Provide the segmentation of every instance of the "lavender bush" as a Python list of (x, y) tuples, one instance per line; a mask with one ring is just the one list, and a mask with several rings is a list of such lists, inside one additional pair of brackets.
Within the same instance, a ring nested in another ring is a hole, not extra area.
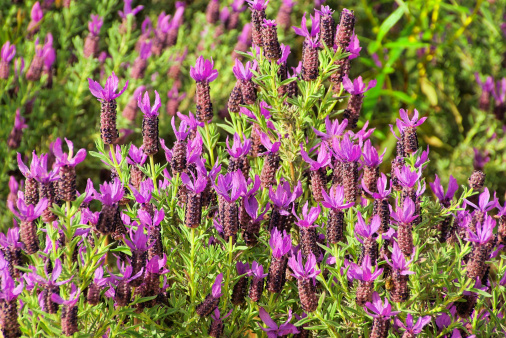
[[(35, 336), (195, 336), (228, 337), (257, 336), (406, 337), (500, 337), (505, 335), (506, 291), (506, 210), (482, 169), (488, 159), (476, 148), (475, 171), (430, 173), (431, 165), (449, 169), (444, 160), (432, 161), (426, 142), (430, 123), (437, 124), (438, 116), (428, 116), (427, 102), (416, 109), (396, 108), (398, 115), (380, 128), (381, 119), (370, 114), (380, 95), (412, 105), (417, 101), (388, 87), (394, 55), (373, 79), (353, 74), (369, 61), (360, 62), (363, 51), (403, 50), (402, 38), (383, 47), (382, 38), (404, 16), (414, 18), (404, 2), (380, 25), (376, 40), (367, 42), (356, 33), (361, 25), (352, 8), (335, 13), (333, 7), (321, 3), (291, 21), (294, 8), (301, 9), (306, 5), (284, 0), (276, 17), (273, 5), (263, 0), (234, 1), (228, 8), (213, 0), (195, 18), (209, 22), (202, 33), (193, 24), (189, 37), (183, 36), (185, 12), (197, 8), (177, 2), (170, 14), (160, 13), (156, 26), (148, 16), (137, 29), (144, 6), (126, 0), (108, 32), (109, 40), (101, 41), (106, 18), (118, 4), (106, 0), (91, 17), (85, 39), (77, 37), (70, 43), (71, 32), (79, 29), (71, 18), (87, 5), (66, 1), (34, 3), (23, 43), (33, 48), (31, 63), (16, 57), (17, 43), (6, 42), (1, 51), (2, 104), (13, 111), (13, 126), (7, 141), (20, 171), (9, 179), (6, 205), (14, 217), (5, 234), (0, 234), (0, 329), (4, 337)], [(39, 147), (28, 155), (14, 152), (23, 144), (29, 145), (30, 128), (50, 119), (33, 100), (40, 96), (51, 106), (61, 101), (74, 108), (60, 121), (46, 123), (53, 128), (64, 126), (45, 153)], [(486, 99), (494, 98), (495, 125), (502, 118), (504, 85), (478, 79), (483, 91), (479, 109), (487, 110)], [(57, 37), (44, 31), (45, 11), (52, 6), (64, 6), (51, 19), (61, 18), (70, 30)], [(233, 61), (226, 59), (213, 44), (232, 42), (231, 33), (243, 20), (248, 20), (237, 39)], [(431, 106), (438, 97), (425, 75), (417, 74)], [(71, 63), (60, 78), (54, 67), (56, 61)], [(203, 33), (202, 46), (188, 46), (189, 39)], [(474, 127), (460, 146), (462, 150), (480, 130)], [(76, 148), (90, 138), (96, 147)], [(497, 134), (491, 142), (502, 150)], [(296, 34), (303, 44), (292, 44)], [(162, 109), (163, 91), (169, 93)], [(100, 53), (102, 44), (110, 55)], [(446, 186), (440, 177), (450, 177)]]

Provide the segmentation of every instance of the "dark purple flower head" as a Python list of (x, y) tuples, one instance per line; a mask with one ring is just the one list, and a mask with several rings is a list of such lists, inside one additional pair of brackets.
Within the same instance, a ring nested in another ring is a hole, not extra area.
[(332, 141), (332, 139), (341, 137), (342, 136), (348, 124), (348, 119), (344, 119), (341, 124), (337, 119), (332, 121), (328, 116), (325, 119), (325, 128), (326, 132), (325, 133), (313, 128), (313, 131), (324, 141)]
[(161, 106), (160, 96), (159, 95), (157, 91), (155, 89), (155, 99), (153, 107), (151, 107), (150, 102), (148, 91), (145, 92), (143, 97), (141, 100), (141, 95), (139, 95), (138, 100), (138, 106), (141, 110), (144, 113), (145, 117), (154, 117), (159, 115), (158, 111)]
[(189, 174), (183, 173), (181, 175), (181, 179), (186, 188), (193, 192), (193, 193), (198, 194), (205, 190), (207, 184), (207, 180), (206, 176), (201, 175), (200, 172), (196, 175), (198, 176), (196, 178), (192, 172), (190, 172), (192, 179), (187, 175)]
[(490, 211), (495, 208), (498, 204), (498, 200), (495, 193), (494, 192), (494, 197), (492, 201), (490, 201), (490, 193), (487, 187), (484, 190), (479, 196), (478, 206), (471, 202), (466, 199), (465, 203), (471, 206), (476, 209), (486, 213), (486, 212)]
[(477, 223), (476, 226), (476, 231), (474, 234), (468, 227), (468, 236), (465, 240), (473, 242), (479, 245), (483, 245), (488, 243), (493, 234), (493, 230), (497, 222), (490, 216), (486, 215), (483, 224)]
[(378, 192), (377, 193), (373, 193), (369, 191), (366, 185), (362, 181), (362, 188), (368, 193), (375, 199), (383, 199), (388, 198), (391, 192), (391, 188), (387, 189), (388, 180), (385, 174), (381, 172), (381, 175), (378, 179), (377, 184), (377, 188)]
[(496, 105), (506, 102), (506, 78), (501, 79), (503, 80), (498, 80), (495, 85), (492, 91), (493, 96), (496, 101)]
[(141, 223), (141, 225), (138, 225), (136, 230), (134, 232), (134, 227), (131, 227), (129, 231), (129, 236), (130, 240), (125, 238), (125, 242), (131, 250), (132, 252), (136, 252), (140, 253), (144, 252), (148, 250), (147, 241), (148, 243), (148, 234), (144, 234), (144, 227)]
[(277, 59), (277, 64), (281, 65), (282, 64), (286, 63), (287, 61), (288, 56), (291, 54), (291, 50), (289, 45), (287, 45), (281, 44), (281, 50), (282, 52), (281, 57), (278, 61)]
[(197, 82), (205, 81), (210, 82), (214, 81), (218, 75), (218, 71), (214, 69), (213, 70), (214, 64), (213, 60), (206, 60), (203, 56), (199, 56), (199, 58), (197, 59), (195, 67), (190, 67), (190, 76)]
[[(414, 272), (409, 270), (409, 266), (413, 260), (413, 256), (407, 263), (404, 255), (400, 249), (397, 243), (397, 242), (394, 241), (393, 245), (392, 258), (391, 256), (392, 261), (390, 263), (390, 261), (386, 255), (384, 255), (384, 258), (388, 265), (390, 265), (394, 270), (398, 270), (401, 275), (409, 275), (414, 274)], [(414, 247), (413, 252), (416, 251)]]
[[(172, 89), (167, 92), (167, 97), (171, 100), (175, 100), (179, 102), (181, 102), (187, 95), (186, 93), (182, 93), (180, 96), (179, 93), (178, 88), (175, 83), (172, 88)], [(183, 115), (181, 116), (185, 116), (186, 119), (188, 117), (184, 115)], [(178, 112), (178, 114), (182, 114), (180, 113)], [(191, 112), (190, 113), (191, 115)]]
[(276, 258), (280, 258), (287, 254), (290, 250), (292, 246), (291, 245), (291, 238), (289, 234), (284, 230), (282, 234), (275, 226), (271, 232), (271, 237), (269, 241), (269, 244), (272, 250), (272, 255)]
[(233, 145), (234, 146), (230, 147), (229, 142), (228, 135), (226, 140), (227, 150), (230, 156), (236, 158), (236, 159), (242, 156), (244, 156), (248, 154), (251, 148), (251, 140), (246, 138), (245, 139), (243, 143), (238, 133), (234, 133), (234, 140)]
[(343, 138), (340, 140), (336, 138), (333, 139), (333, 148), (335, 156), (342, 162), (354, 162), (358, 161), (361, 156), (362, 152), (359, 144), (354, 144), (350, 139), (349, 134), (345, 134)]
[(246, 192), (246, 182), (244, 176), (240, 170), (234, 172), (228, 173), (224, 175), (219, 175), (217, 185), (213, 181), (213, 186), (217, 193), (224, 198), (227, 202), (231, 203), (236, 201), (240, 196)]
[(246, 0), (246, 1), (249, 5), (250, 9), (255, 10), (262, 11), (260, 10), (265, 10), (270, 0)]
[(40, 3), (37, 1), (32, 7), (30, 17), (31, 17), (31, 21), (35, 24), (41, 21), (43, 17), (43, 12), (41, 8)]
[(292, 317), (292, 313), (291, 308), (289, 311), (287, 321), (283, 324), (279, 326), (275, 323), (263, 307), (259, 307), (259, 316), (262, 320), (265, 325), (267, 325), (267, 329), (261, 326), (259, 327), (266, 333), (268, 338), (273, 338), (286, 336), (289, 334), (293, 334), (300, 333), (296, 326), (290, 323)]
[(391, 213), (391, 217), (398, 223), (408, 224), (418, 217), (418, 215), (414, 215), (416, 210), (416, 208), (414, 202), (408, 197), (406, 197), (402, 206), (402, 208), (399, 206), (397, 207), (397, 211)]
[(311, 207), (309, 210), (308, 204), (308, 200), (303, 207), (302, 210), (302, 214), (300, 218), (298, 216), (295, 212), (295, 210), (293, 213), (297, 219), (299, 221), (295, 223), (301, 227), (309, 228), (313, 227), (317, 227), (319, 225), (314, 225), (314, 223), (317, 219), (321, 211), (319, 204), (317, 207)]
[(140, 47), (139, 56), (141, 59), (146, 60), (151, 56), (152, 42), (150, 41), (145, 41), (143, 42), (142, 42)]
[(322, 205), (327, 208), (335, 210), (340, 210), (349, 208), (353, 206), (355, 202), (345, 203), (344, 201), (345, 197), (344, 196), (344, 187), (337, 185), (333, 185), (330, 190), (328, 195), (325, 190), (322, 190), (322, 195), (325, 201), (322, 201)]
[(223, 273), (220, 273), (216, 278), (214, 283), (212, 287), (212, 295), (214, 298), (218, 298), (222, 295), (221, 291), (222, 287)]
[(386, 147), (384, 151), (381, 155), (378, 155), (378, 153), (376, 149), (371, 145), (371, 140), (366, 140), (368, 141), (365, 141), (362, 153), (363, 157), (363, 161), (362, 162), (366, 165), (370, 167), (377, 167), (382, 163), (384, 155), (386, 151)]
[(281, 214), (286, 215), (291, 215), (287, 210), (289, 207), (289, 205), (302, 195), (302, 186), (299, 180), (297, 187), (296, 185), (292, 193), (290, 185), (288, 182), (284, 181), (285, 182), (279, 184), (275, 192), (272, 189), (272, 187), (269, 187), (269, 197), (274, 205), (280, 210)]
[(140, 165), (142, 166), (146, 162), (147, 156), (143, 151), (143, 147), (142, 146), (138, 148), (133, 144), (131, 144), (128, 155), (127, 160), (128, 163), (133, 166), (134, 165)]
[(151, 229), (155, 227), (159, 226), (164, 219), (165, 215), (164, 209), (163, 208), (159, 210), (154, 209), (154, 214), (152, 217), (149, 212), (143, 210), (139, 210), (138, 213), (139, 219), (141, 223), (142, 224), (148, 227), (148, 229)]
[(179, 126), (179, 128), (176, 128), (175, 123), (175, 117), (172, 117), (171, 123), (172, 125), (173, 130), (177, 140), (180, 141), (185, 140), (189, 133), (188, 127), (188, 123), (184, 120), (182, 120)]
[(365, 85), (363, 81), (361, 76), (352, 81), (347, 77), (349, 76), (345, 76), (343, 79), (343, 86), (346, 91), (352, 95), (361, 95), (365, 93), (367, 91), (376, 86), (377, 80), (371, 80), (368, 85), (367, 88)]
[(447, 201), (449, 201), (448, 202), (452, 200), (456, 191), (457, 191), (459, 187), (457, 181), (454, 177), (450, 175), (447, 193), (445, 195), (440, 179), (436, 173), (435, 177), (436, 176), (434, 183), (429, 183), (429, 185), (436, 196), (439, 200), (440, 202)]
[(250, 269), (249, 264), (250, 263), (238, 261), (236, 264), (236, 267), (238, 275), (250, 274), (249, 273)]
[(358, 212), (357, 217), (357, 222), (355, 226), (355, 231), (359, 242), (363, 243), (363, 240), (359, 236), (363, 238), (372, 238), (374, 234), (378, 231), (381, 225), (381, 220), (378, 214), (372, 217), (369, 225), (367, 225), (365, 221), (360, 212)]
[(244, 197), (244, 205), (245, 209), (248, 214), (252, 219), (253, 222), (258, 222), (262, 221), (264, 216), (269, 209), (270, 208), (270, 204), (268, 203), (262, 212), (260, 208), (257, 200), (255, 196), (253, 195), (248, 197)]
[(133, 0), (124, 0), (124, 6), (123, 11), (118, 11), (119, 16), (124, 19), (126, 19), (128, 14), (129, 16), (130, 14), (134, 16), (144, 8), (144, 6), (140, 5), (132, 9), (132, 4)]
[(395, 173), (396, 177), (401, 185), (402, 186), (408, 188), (412, 188), (417, 182), (420, 178), (422, 173), (421, 172), (417, 172), (417, 170), (411, 171), (411, 170), (410, 166), (404, 165), (401, 169), (395, 168)]
[(355, 34), (353, 34), (351, 38), (350, 42), (346, 50), (348, 52), (352, 54), (348, 57), (350, 61), (351, 60), (357, 58), (360, 54), (361, 49), (362, 51), (362, 47), (360, 47), (360, 42), (357, 35)]
[(318, 37), (320, 30), (320, 15), (317, 11), (314, 16), (310, 14), (311, 22), (311, 31), (310, 33), (307, 27), (306, 12), (303, 16), (301, 22), (301, 28), (293, 26), (293, 28), (296, 34), (302, 36), (306, 38), (306, 42), (312, 47), (315, 48), (320, 47), (320, 43)]
[(376, 266), (374, 273), (372, 271), (371, 260), (368, 254), (362, 259), (362, 265), (360, 266), (352, 262), (350, 264), (351, 266), (348, 272), (352, 278), (362, 281), (366, 282), (373, 281), (379, 277), (383, 273), (383, 268), (379, 269)]
[(114, 100), (120, 96), (127, 88), (128, 84), (128, 79), (125, 84), (125, 85), (121, 91), (117, 93), (118, 87), (118, 79), (113, 71), (112, 74), (107, 80), (103, 89), (100, 84), (92, 79), (88, 78), (89, 85), (89, 89), (93, 95), (99, 100), (108, 101)]
[(427, 325), (431, 320), (431, 316), (427, 316), (419, 317), (415, 324), (414, 322), (413, 324), (413, 319), (412, 315), (408, 312), (406, 319), (406, 324), (403, 323), (399, 318), (395, 318), (395, 323), (399, 326), (403, 328), (408, 332), (415, 335), (421, 333), (423, 329), (423, 327)]
[(140, 183), (139, 191), (137, 191), (131, 184), (130, 187), (135, 198), (137, 203), (142, 204), (144, 204), (149, 203), (152, 197), (152, 193), (154, 190), (154, 186), (153, 182), (151, 178), (148, 178)]
[(71, 292), (68, 300), (64, 300), (59, 294), (53, 293), (51, 296), (51, 300), (56, 303), (61, 305), (65, 305), (71, 307), (75, 306), (78, 302), (79, 301), (80, 291), (73, 282), (71, 288)]
[(1, 285), (2, 287), (0, 291), (0, 299), (1, 299), (7, 302), (10, 302), (16, 299), (22, 292), (24, 288), (24, 283), (22, 282), (16, 286), (13, 278), (7, 273), (5, 273), (2, 277), (2, 283)]
[(314, 171), (320, 169), (320, 168), (324, 168), (330, 164), (332, 158), (331, 154), (328, 150), (326, 144), (322, 143), (319, 148), (317, 159), (318, 160), (312, 160), (304, 149), (302, 143), (300, 145), (301, 151), (301, 155), (304, 161), (310, 165), (310, 169)]
[(267, 153), (274, 153), (278, 152), (279, 149), (281, 144), (280, 141), (275, 141), (277, 142), (272, 143), (268, 135), (262, 132), (260, 132), (260, 139), (263, 146), (267, 149)]
[(409, 119), (408, 112), (407, 110), (401, 109), (400, 109), (399, 113), (400, 111), (401, 120), (397, 119), (397, 120), (403, 128), (404, 127), (415, 127), (419, 126), (424, 123), (424, 122), (427, 118), (428, 117), (424, 117), (419, 119), (419, 114), (417, 110), (418, 109), (414, 109), (414, 113), (412, 119)]
[(123, 197), (124, 193), (124, 189), (119, 178), (116, 177), (112, 183), (108, 182), (104, 182), (104, 184), (100, 185), (100, 194), (97, 194), (97, 200), (101, 201), (105, 205), (111, 206), (120, 201)]
[(303, 264), (302, 253), (300, 249), (296, 258), (295, 254), (291, 256), (288, 261), (288, 265), (294, 273), (292, 274), (295, 278), (300, 279), (315, 279), (317, 275), (321, 273), (321, 271), (317, 269), (316, 260), (315, 255), (311, 253), (307, 258), (305, 265)]
[(391, 305), (386, 298), (383, 303), (378, 293), (374, 292), (372, 297), (373, 299), (372, 303), (368, 301), (365, 305), (369, 310), (373, 312), (372, 314), (367, 313), (375, 318), (389, 321), (390, 317), (397, 315), (401, 311), (392, 311)]
[(60, 138), (57, 138), (54, 144), (53, 148), (53, 152), (56, 158), (56, 165), (59, 167), (65, 166), (76, 167), (79, 163), (83, 162), (86, 157), (86, 149), (81, 149), (74, 155), (74, 151), (73, 142), (72, 142), (65, 138), (69, 151), (69, 153), (63, 153), (62, 148), (62, 142)]
[(95, 37), (99, 35), (100, 30), (103, 24), (103, 18), (102, 18), (98, 15), (93, 15), (92, 13), (91, 17), (91, 21), (88, 22), (88, 28), (91, 35), (95, 36)]
[(10, 43), (10, 41), (7, 41), (2, 47), (0, 51), (0, 60), (1, 58), (4, 62), (9, 63), (14, 57), (16, 53), (16, 47), (15, 45)]
[(490, 76), (488, 76), (484, 83), (480, 78), (479, 72), (478, 74), (476, 71), (475, 75), (476, 81), (481, 88), (483, 92), (492, 92), (494, 88), (494, 81), (492, 77)]
[(162, 257), (161, 259), (158, 255), (156, 255), (148, 261), (148, 262), (146, 266), (146, 271), (150, 273), (160, 275), (168, 273), (169, 271), (170, 270), (164, 268), (167, 262), (167, 258), (165, 252)]
[(254, 282), (255, 281), (258, 281), (264, 278), (269, 274), (264, 272), (263, 266), (258, 263), (259, 262), (254, 261), (252, 264), (251, 268), (248, 272), (248, 275), (253, 277)]
[(245, 66), (238, 60), (240, 59), (235, 59), (235, 64), (232, 70), (237, 79), (242, 80), (251, 80), (254, 74), (250, 71), (256, 67), (256, 66), (255, 62), (248, 61)]

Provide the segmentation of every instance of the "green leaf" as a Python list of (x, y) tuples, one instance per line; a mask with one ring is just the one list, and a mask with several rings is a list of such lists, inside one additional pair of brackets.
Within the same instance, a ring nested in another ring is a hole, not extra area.
[(217, 123), (216, 125), (227, 132), (228, 133), (232, 135), (234, 135), (236, 131), (235, 132), (234, 128), (229, 125), (221, 123)]
[(398, 7), (387, 19), (385, 19), (381, 25), (378, 32), (376, 41), (380, 44), (384, 37), (396, 23), (400, 20), (404, 13), (404, 9), (402, 7)]
[(112, 252), (122, 252), (130, 256), (132, 255), (131, 251), (128, 247), (122, 246), (120, 246), (116, 248), (109, 250)]
[(420, 79), (420, 82), (421, 90), (426, 96), (432, 106), (437, 106), (438, 102), (437, 92), (436, 91), (433, 84), (426, 78), (425, 77)]

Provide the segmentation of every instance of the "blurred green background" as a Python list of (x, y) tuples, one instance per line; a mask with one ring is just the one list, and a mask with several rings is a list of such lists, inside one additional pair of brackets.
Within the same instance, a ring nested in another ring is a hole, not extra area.
[[(140, 85), (159, 92), (164, 104), (160, 118), (160, 134), (171, 146), (173, 137), (169, 117), (165, 112), (166, 95), (176, 81), (166, 74), (177, 62), (176, 57), (188, 50), (181, 67), (181, 93), (188, 93), (178, 109), (184, 113), (194, 110), (194, 82), (189, 76), (189, 69), (199, 55), (213, 58), (220, 75), (210, 86), (217, 120), (226, 115), (226, 103), (235, 81), (232, 72), (232, 53), (242, 28), (250, 19), (249, 9), (241, 13), (239, 27), (234, 30), (225, 30), (217, 37), (221, 23), (207, 24), (205, 12), (208, 1), (187, 1), (177, 45), (166, 49), (160, 56), (151, 56), (144, 79), (132, 80), (129, 67), (138, 55), (134, 48), (141, 31), (141, 23), (148, 15), (156, 28), (157, 17), (163, 11), (171, 15), (175, 9), (175, 1), (134, 1), (133, 6), (141, 4), (145, 7), (135, 18), (137, 29), (120, 35), (121, 17), (116, 13), (123, 8), (123, 1), (89, 0), (72, 1), (70, 8), (62, 8), (61, 1), (42, 1), (44, 14), (39, 31), (32, 39), (27, 39), (26, 31), (34, 1), (19, 1), (15, 4), (4, 0), (0, 2), (0, 45), (9, 40), (17, 46), (17, 57), (25, 58), (25, 72), (33, 58), (35, 37), (43, 40), (47, 33), (53, 33), (57, 59), (53, 67), (52, 88), (47, 87), (45, 76), (40, 82), (28, 82), (23, 76), (17, 80), (0, 80), (0, 158), (4, 161), (0, 174), (0, 229), (12, 225), (11, 215), (4, 204), (9, 191), (7, 183), (10, 175), (22, 180), (15, 161), (16, 151), (27, 157), (32, 151), (47, 152), (49, 144), (58, 137), (68, 137), (79, 148), (94, 149), (94, 141), (100, 137), (98, 127), (100, 104), (88, 91), (88, 76), (103, 84), (113, 69), (120, 79), (120, 87), (128, 79), (130, 83), (127, 91), (118, 100), (118, 122), (121, 135), (131, 134), (122, 138), (123, 142), (141, 143), (140, 127), (141, 113), (133, 124), (120, 114)], [(418, 109), (422, 116), (429, 116), (428, 121), (418, 130), (422, 146), (430, 146), (430, 163), (424, 175), (432, 182), (435, 172), (446, 181), (450, 174), (456, 177), (460, 184), (465, 184), (474, 167), (476, 153), (490, 158), (484, 167), (489, 188), (497, 191), (502, 200), (505, 190), (506, 149), (504, 118), (498, 119), (493, 110), (497, 104), (492, 97), (488, 110), (478, 109), (481, 90), (475, 79), (475, 73), (500, 79), (505, 76), (506, 52), (505, 35), (501, 27), (504, 22), (506, 1), (440, 1), (436, 0), (390, 1), (329, 1), (325, 3), (335, 10), (334, 17), (337, 21), (342, 8), (354, 9), (356, 17), (356, 30), (363, 48), (360, 57), (352, 62), (350, 77), (362, 76), (367, 80), (378, 79), (378, 85), (368, 93), (362, 110), (361, 127), (367, 118), (376, 130), (373, 138), (379, 148), (388, 147), (383, 169), (388, 171), (395, 148), (395, 140), (389, 130), (389, 124), (394, 124), (400, 108)], [(84, 57), (82, 53), (91, 13), (105, 17), (100, 34), (100, 50), (107, 53), (106, 61)], [(83, 189), (87, 178), (91, 177), (96, 185), (104, 180), (107, 174), (98, 160), (89, 156), (87, 160), (77, 167), (79, 189)], [(28, 120), (19, 149), (9, 149), (6, 141), (14, 123), (16, 109)], [(293, 31), (278, 28), (280, 41), (291, 46), (290, 66), (296, 66), (301, 54), (302, 38), (295, 35)], [(315, 5), (313, 1), (297, 1), (291, 15), (292, 25), (299, 26), (303, 12), (312, 12)], [(267, 18), (275, 19), (282, 1), (271, 1), (267, 9)], [(220, 7), (230, 6), (233, 1), (220, 1)], [(163, 161), (163, 154), (159, 154), (159, 160)]]

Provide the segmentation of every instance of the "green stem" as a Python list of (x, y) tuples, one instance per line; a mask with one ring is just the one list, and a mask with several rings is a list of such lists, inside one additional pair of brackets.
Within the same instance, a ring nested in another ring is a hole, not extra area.
[(154, 159), (153, 155), (150, 155), (150, 162), (151, 170), (153, 178), (152, 178), (154, 186), (155, 192), (157, 192), (158, 188), (157, 190), (156, 173), (155, 168)]
[(190, 298), (192, 305), (194, 302), (196, 293), (194, 279), (195, 270), (194, 266), (195, 252), (195, 228), (191, 228), (191, 239), (190, 264)]
[(224, 302), (223, 313), (225, 313), (227, 308), (229, 288), (232, 263), (233, 255), (233, 240), (232, 236), (229, 237), (228, 246), (228, 266), (226, 279), (225, 286), (225, 291), (224, 293), (225, 297)]
[(215, 161), (214, 157), (214, 153), (212, 147), (210, 136), (209, 127), (208, 123), (205, 123), (204, 128), (205, 128), (207, 144), (208, 144), (208, 150), (210, 155), (211, 163), (211, 167), (214, 167)]

